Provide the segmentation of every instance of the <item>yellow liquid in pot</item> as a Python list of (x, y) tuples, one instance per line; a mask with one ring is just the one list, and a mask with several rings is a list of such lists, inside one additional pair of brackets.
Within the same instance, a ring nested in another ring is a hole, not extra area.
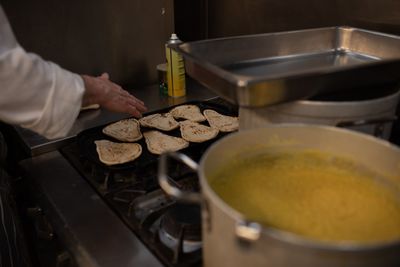
[(363, 167), (361, 167), (350, 160), (314, 151), (276, 154), (264, 154), (244, 159), (237, 159), (222, 167), (220, 171), (209, 179), (211, 186), (218, 195), (233, 208), (241, 212), (246, 218), (259, 222), (264, 225), (298, 234), (314, 239), (328, 241), (350, 241), (367, 243), (400, 239), (400, 195), (394, 189), (379, 176)]

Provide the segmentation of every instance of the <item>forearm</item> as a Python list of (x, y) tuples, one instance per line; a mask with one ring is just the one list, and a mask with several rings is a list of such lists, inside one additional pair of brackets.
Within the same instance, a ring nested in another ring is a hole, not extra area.
[(77, 75), (63, 69), (53, 63), (45, 61), (38, 56), (34, 54), (27, 53), (23, 48), (18, 45), (5, 14), (0, 6), (0, 120), (13, 124), (17, 124), (37, 132), (49, 138), (60, 137), (67, 134), (79, 112), (81, 104), (84, 88), (82, 79)]
[(1, 92), (0, 103), (0, 120), (27, 128), (39, 133), (49, 138), (61, 137), (67, 134), (79, 112), (84, 89), (82, 79), (77, 75), (62, 69), (54, 63), (48, 62), (33, 54), (26, 53), (21, 47), (17, 47), (2, 54), (0, 60), (0, 88)]

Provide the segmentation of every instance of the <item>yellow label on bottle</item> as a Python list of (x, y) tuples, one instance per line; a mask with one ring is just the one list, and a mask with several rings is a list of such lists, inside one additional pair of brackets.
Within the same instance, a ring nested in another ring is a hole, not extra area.
[(186, 94), (185, 69), (184, 66), (184, 61), (182, 56), (174, 50), (170, 48), (166, 45), (166, 49), (167, 71), (168, 95), (172, 97), (178, 97), (185, 96)]

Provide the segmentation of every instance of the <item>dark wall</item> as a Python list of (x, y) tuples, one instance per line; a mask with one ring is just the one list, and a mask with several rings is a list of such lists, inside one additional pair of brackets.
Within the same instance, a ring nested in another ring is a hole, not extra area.
[(394, 0), (381, 0), (377, 1), (371, 0), (352, 0), (350, 1), (339, 1), (341, 9), (344, 13), (343, 17), (344, 19), (344, 23), (353, 26), (370, 29), (400, 35), (400, 1)]
[(400, 34), (400, 1), (396, 0), (270, 0), (136, 0), (87, 0), (83, 1), (49, 0), (0, 0), (10, 20), (19, 41), (27, 50), (35, 52), (50, 60), (54, 61), (66, 68), (76, 72), (96, 75), (104, 71), (109, 72), (114, 80), (121, 83), (144, 84), (156, 82), (155, 66), (164, 61), (164, 44), (171, 32), (176, 31), (183, 41), (190, 41), (207, 38), (308, 28), (337, 25), (348, 25)]
[[(182, 0), (174, 0), (178, 6), (175, 20), (179, 23), (176, 30), (181, 36), (186, 37), (190, 40), (247, 34), (272, 32), (339, 25), (347, 25), (392, 33), (400, 35), (400, 1), (396, 0), (285, 0), (197, 0), (186, 1)], [(179, 12), (179, 6), (189, 6), (189, 3), (195, 3), (196, 8), (186, 8), (184, 12)], [(206, 21), (199, 25), (198, 16), (207, 16)], [(187, 25), (182, 25), (183, 20)], [(194, 32), (193, 29), (200, 29)]]
[(174, 0), (175, 6), (174, 12), (175, 16), (175, 30), (181, 40), (186, 41), (190, 41), (202, 39), (206, 39), (208, 35), (207, 32), (207, 27), (208, 9), (206, 0)]
[(220, 0), (218, 1), (209, 1), (209, 37), (231, 36), (236, 35), (271, 32), (334, 25), (340, 20), (335, 11), (338, 10), (337, 1), (311, 0), (304, 0), (300, 1), (292, 0), (281, 1), (267, 0)]
[(39, 1), (29, 0), (2, 0), (0, 2), (8, 16), (18, 40), (26, 50), (36, 52), (46, 59), (54, 61), (66, 68), (75, 72), (97, 75), (104, 71), (109, 72), (113, 80), (124, 84), (146, 84), (156, 82), (157, 78), (156, 65), (165, 61), (164, 44), (173, 29), (173, 2), (168, 0), (91, 0), (77, 1), (43, 0)]

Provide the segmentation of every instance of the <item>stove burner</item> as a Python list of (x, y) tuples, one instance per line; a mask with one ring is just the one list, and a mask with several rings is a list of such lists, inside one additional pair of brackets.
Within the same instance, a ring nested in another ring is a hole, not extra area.
[(162, 243), (173, 250), (179, 250), (186, 254), (197, 250), (201, 248), (201, 219), (200, 208), (198, 205), (176, 204), (175, 206), (170, 208), (162, 217), (160, 223), (159, 238)]
[[(180, 204), (168, 196), (159, 188), (157, 176), (158, 157), (149, 153), (143, 153), (141, 157), (131, 163), (113, 166), (105, 166), (99, 160), (93, 141), (105, 138), (102, 132), (103, 125), (83, 131), (79, 134), (76, 141), (63, 147), (60, 151), (77, 170), (91, 185), (108, 205), (147, 247), (150, 251), (158, 257), (165, 267), (198, 267), (202, 265), (200, 207)], [(181, 164), (171, 164), (168, 172), (176, 186), (184, 191), (199, 191), (198, 178), (191, 169)], [(198, 105), (201, 110), (212, 109), (227, 115), (237, 115), (237, 107), (230, 104), (220, 98), (202, 102), (193, 102), (192, 104)], [(183, 152), (198, 162), (206, 150), (212, 143), (227, 134), (221, 133), (216, 139), (198, 144), (192, 144)], [(155, 111), (161, 113), (167, 112), (171, 108)], [(180, 136), (179, 128), (172, 135)]]

